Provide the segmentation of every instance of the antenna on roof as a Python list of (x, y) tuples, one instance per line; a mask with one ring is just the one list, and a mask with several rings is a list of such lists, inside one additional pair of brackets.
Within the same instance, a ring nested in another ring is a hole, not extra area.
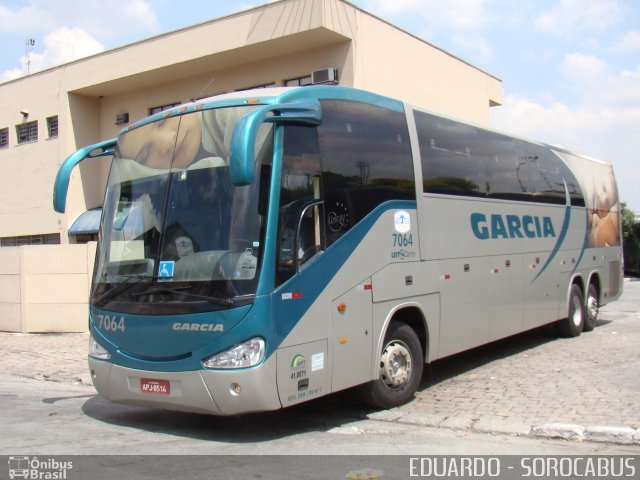
[(30, 63), (31, 65), (30, 56), (30, 52), (32, 51), (35, 44), (35, 40), (31, 38), (30, 38), (26, 40), (25, 45), (25, 53), (26, 59), (27, 75), (31, 74), (30, 73)]
[(191, 102), (193, 102), (199, 99), (204, 91), (214, 82), (215, 78), (216, 77), (212, 77), (206, 85), (198, 92), (197, 96), (191, 99)]

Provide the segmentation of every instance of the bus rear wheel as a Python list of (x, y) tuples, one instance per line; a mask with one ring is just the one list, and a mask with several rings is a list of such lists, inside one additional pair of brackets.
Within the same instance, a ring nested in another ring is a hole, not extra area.
[(421, 380), (424, 362), (421, 344), (414, 330), (406, 324), (399, 322), (393, 322), (387, 332), (379, 359), (380, 376), (381, 377), (363, 386), (362, 393), (365, 401), (376, 408), (392, 408), (408, 402), (413, 398)]
[(567, 337), (576, 337), (582, 332), (585, 321), (585, 310), (584, 299), (582, 291), (578, 285), (573, 284), (570, 291), (568, 309), (568, 316), (564, 319), (560, 321), (558, 325), (561, 335)]
[(598, 294), (596, 286), (590, 283), (587, 294), (586, 306), (585, 319), (584, 324), (583, 331), (587, 332), (592, 331), (595, 327), (597, 321), (599, 305)]

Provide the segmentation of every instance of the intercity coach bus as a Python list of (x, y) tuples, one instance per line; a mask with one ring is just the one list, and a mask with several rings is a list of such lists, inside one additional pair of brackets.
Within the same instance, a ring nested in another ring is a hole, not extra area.
[(64, 213), (69, 179), (74, 166), (84, 159), (113, 156), (103, 207), (89, 310), (89, 366), (97, 392), (112, 401), (223, 415), (275, 410), (358, 385), (368, 402), (383, 409), (411, 401), (419, 385), (425, 363), (553, 322), (562, 335), (574, 337), (594, 328), (600, 306), (622, 295), (621, 231), (617, 191), (611, 165), (561, 148), (529, 141), (454, 120), (377, 94), (334, 85), (237, 92), (204, 99), (155, 114), (122, 130), (118, 138), (81, 148), (61, 164), (55, 186), (54, 208)]

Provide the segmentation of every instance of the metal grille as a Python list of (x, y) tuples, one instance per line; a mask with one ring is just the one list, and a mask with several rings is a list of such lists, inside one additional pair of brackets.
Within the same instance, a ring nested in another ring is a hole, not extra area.
[(47, 118), (47, 122), (48, 134), (49, 138), (53, 138), (58, 137), (58, 116), (52, 116), (54, 117), (49, 117)]
[(7, 148), (9, 143), (9, 137), (8, 128), (3, 128), (1, 129), (0, 130), (0, 148)]
[(38, 140), (38, 125), (37, 121), (30, 122), (24, 123), (16, 126), (17, 139), (17, 143), (19, 144), (31, 142), (34, 142)]

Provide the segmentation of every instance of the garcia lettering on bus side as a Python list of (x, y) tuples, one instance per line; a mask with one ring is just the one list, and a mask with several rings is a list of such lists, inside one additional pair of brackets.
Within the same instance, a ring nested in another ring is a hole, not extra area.
[(504, 238), (504, 239), (523, 238), (543, 238), (556, 237), (553, 223), (550, 217), (546, 216), (522, 215), (524, 216), (512, 215), (491, 214), (488, 219), (485, 214), (479, 213), (472, 213), (470, 217), (471, 228), (476, 238), (482, 240)]

